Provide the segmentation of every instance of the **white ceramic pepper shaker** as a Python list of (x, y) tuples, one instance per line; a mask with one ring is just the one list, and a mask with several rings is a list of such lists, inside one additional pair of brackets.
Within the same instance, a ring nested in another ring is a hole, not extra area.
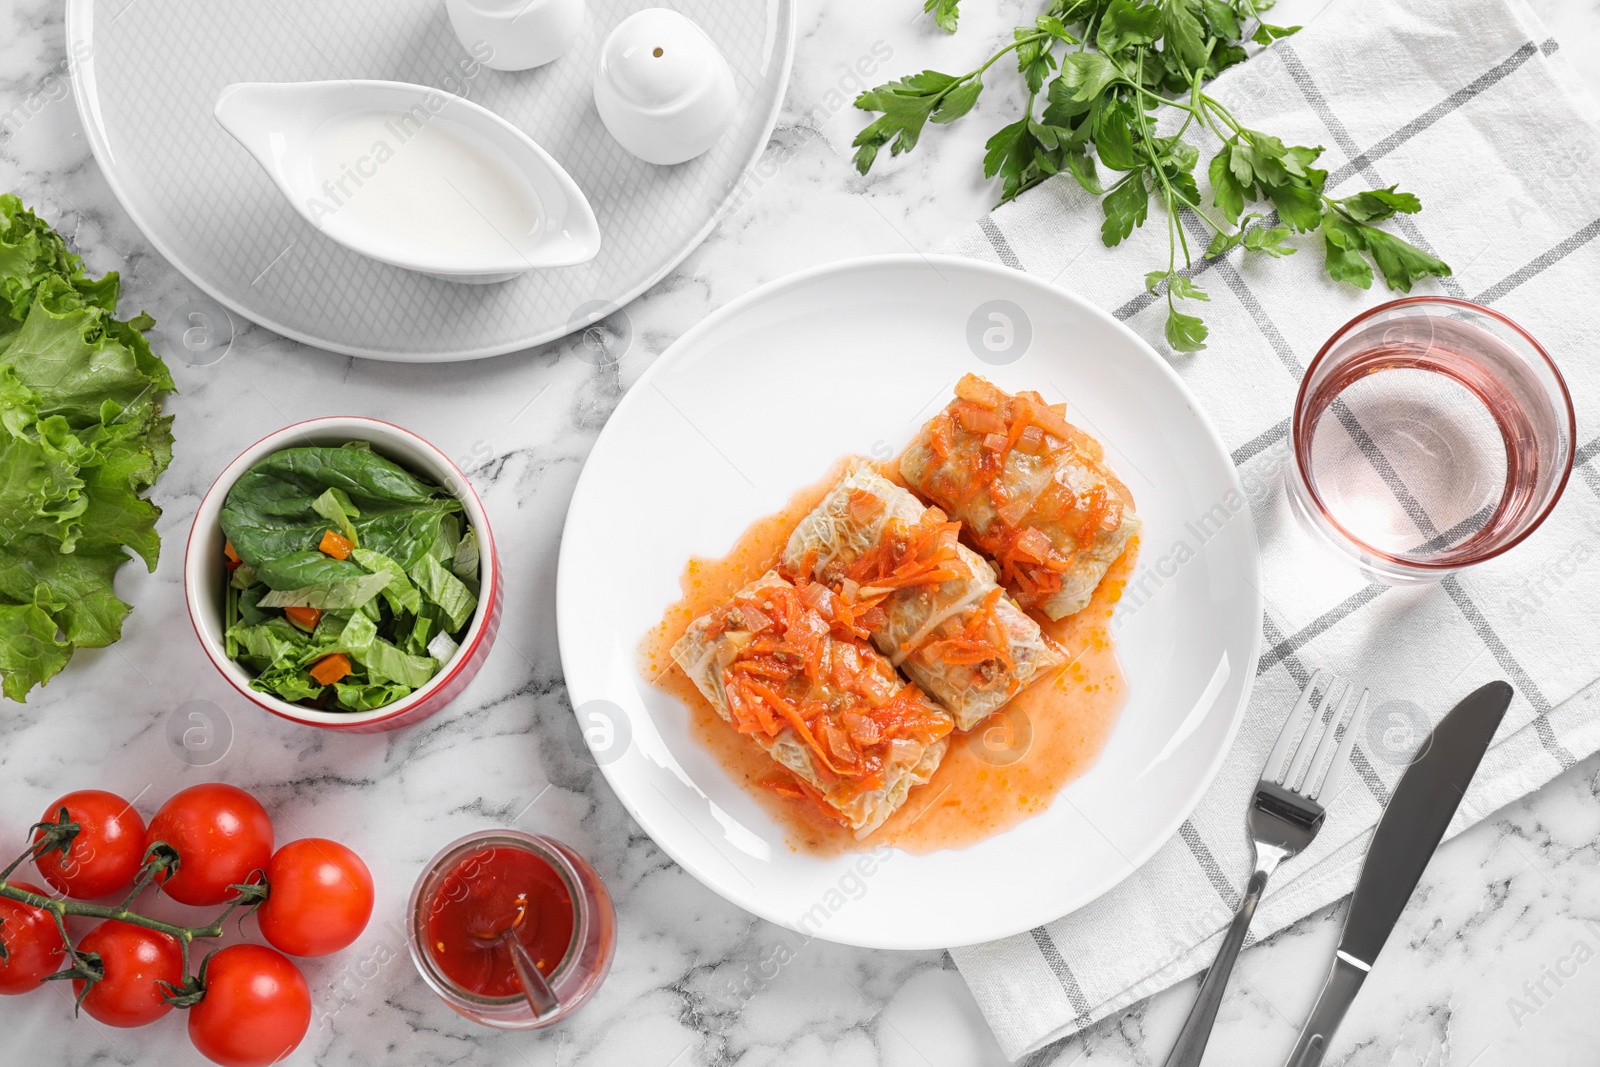
[(668, 165), (684, 162), (706, 152), (729, 127), (737, 104), (732, 68), (723, 54), (700, 27), (681, 13), (659, 7), (638, 11), (615, 27), (602, 46), (594, 89), (596, 108), (609, 131), (626, 150), (650, 163)]

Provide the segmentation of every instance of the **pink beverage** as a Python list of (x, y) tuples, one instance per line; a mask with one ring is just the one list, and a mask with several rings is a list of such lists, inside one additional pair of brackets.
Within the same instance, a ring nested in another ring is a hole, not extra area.
[(1573, 464), (1575, 426), (1572, 404), (1560, 372), (1541, 347), (1515, 323), (1490, 308), (1451, 298), (1420, 296), (1391, 302), (1361, 314), (1332, 335), (1307, 371), (1298, 396), (1292, 424), (1293, 461), (1288, 468), (1289, 499), (1298, 519), (1311, 531), (1354, 559), (1368, 576), (1391, 584), (1434, 580), (1508, 550), (1534, 530), (1557, 503)]

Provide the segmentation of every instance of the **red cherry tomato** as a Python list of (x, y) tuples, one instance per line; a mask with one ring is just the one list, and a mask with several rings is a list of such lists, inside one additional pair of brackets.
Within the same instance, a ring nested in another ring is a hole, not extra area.
[(273, 828), (265, 808), (248, 793), (231, 785), (211, 783), (189, 787), (170, 798), (151, 821), (146, 836), (147, 846), (163, 840), (177, 850), (180, 860), (177, 873), (156, 878), (166, 894), (183, 904), (206, 906), (220, 904), (234, 895), (227, 887), (245, 882), (253, 871), (265, 868), (272, 854)]
[[(99, 953), (105, 976), (90, 987), (81, 1004), (82, 1010), (106, 1025), (126, 1028), (147, 1025), (171, 1011), (173, 1007), (164, 1000), (167, 992), (159, 983), (163, 981), (178, 985), (183, 979), (182, 949), (179, 940), (169, 935), (111, 919), (94, 928), (78, 942), (79, 951)], [(82, 994), (86, 983), (76, 978), (73, 983), (75, 993)]]
[(203, 999), (188, 1010), (188, 1033), (195, 1048), (212, 1061), (225, 1067), (266, 1067), (290, 1055), (304, 1037), (312, 1019), (309, 987), (294, 962), (269, 947), (241, 943), (217, 951), (205, 966)]
[[(123, 891), (133, 883), (144, 861), (146, 826), (129, 802), (109, 791), (85, 790), (71, 792), (51, 804), (39, 821), (55, 823), (62, 807), (67, 808), (69, 819), (81, 826), (66, 855), (55, 850), (37, 859), (35, 865), (47, 882), (65, 895), (79, 899), (95, 899)], [(35, 834), (36, 841), (43, 836), (43, 830)]]
[[(0, 943), (6, 948), (6, 959), (0, 961), (0, 994), (11, 995), (27, 993), (40, 987), (40, 980), (66, 966), (65, 945), (57, 925), (49, 912), (6, 898), (0, 898)], [(43, 896), (47, 894), (39, 886), (12, 880), (9, 885)]]
[(291, 842), (278, 849), (268, 865), (269, 898), (256, 912), (261, 932), (268, 942), (282, 951), (297, 956), (321, 956), (349, 946), (361, 934), (370, 919), (374, 902), (374, 886), (369, 870), (357, 854), (344, 845), (327, 839), (309, 838)]

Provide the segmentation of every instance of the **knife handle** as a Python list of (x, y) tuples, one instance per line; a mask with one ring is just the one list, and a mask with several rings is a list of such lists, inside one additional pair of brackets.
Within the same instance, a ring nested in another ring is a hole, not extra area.
[(1322, 1063), (1332, 1037), (1367, 976), (1369, 966), (1341, 951), (1336, 955), (1328, 977), (1315, 1005), (1286, 1063), (1286, 1067), (1317, 1067)]

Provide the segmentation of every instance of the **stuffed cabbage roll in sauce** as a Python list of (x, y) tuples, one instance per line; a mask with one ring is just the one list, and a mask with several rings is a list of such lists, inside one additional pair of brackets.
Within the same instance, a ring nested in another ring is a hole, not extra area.
[(1101, 443), (1064, 420), (1064, 406), (1048, 406), (1037, 392), (1006, 393), (984, 379), (968, 373), (956, 385), (956, 399), (925, 425), (901, 458), (898, 469), (911, 487), (965, 525), (974, 544), (997, 564), (1001, 581), (1023, 607), (1040, 610), (1054, 621), (1082, 609), (1140, 524), (1128, 488), (1106, 467)]
[(959, 526), (937, 509), (924, 507), (912, 494), (858, 462), (797, 527), (786, 545), (781, 565), (786, 573), (823, 582), (840, 595), (838, 605), (848, 629), (869, 638), (876, 648), (928, 694), (953, 713), (958, 729), (968, 730), (1064, 658), (1034, 623), (1001, 589), (989, 564), (958, 541)]
[(927, 782), (945, 754), (952, 717), (899, 677), (893, 667), (842, 620), (836, 594), (817, 582), (799, 588), (772, 571), (693, 623), (671, 650), (672, 657), (724, 720), (764, 749), (791, 774), (795, 784), (789, 795), (810, 797), (861, 837), (867, 836), (904, 803), (911, 788)]

